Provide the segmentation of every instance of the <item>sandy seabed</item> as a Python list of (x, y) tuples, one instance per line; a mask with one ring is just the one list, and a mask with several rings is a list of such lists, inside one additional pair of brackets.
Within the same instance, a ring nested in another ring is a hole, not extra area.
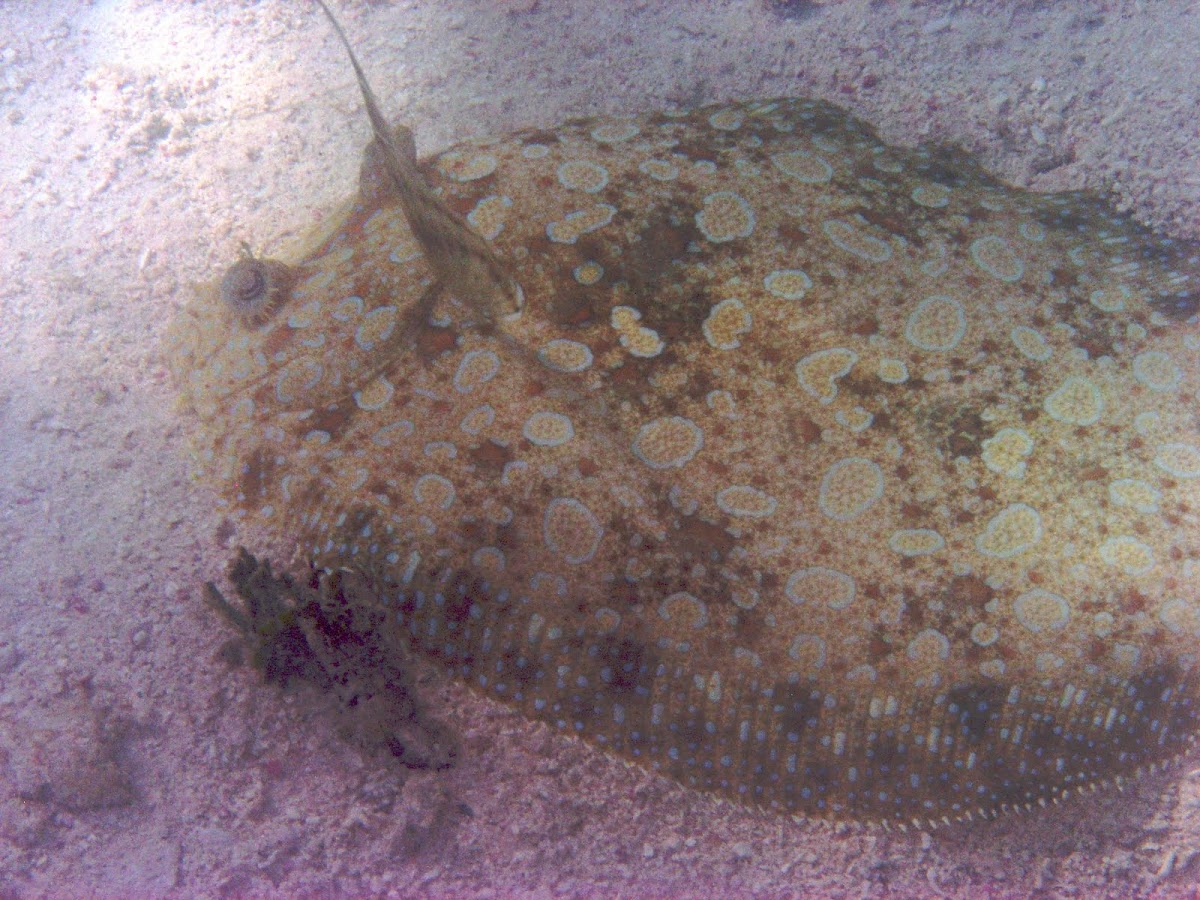
[[(230, 631), (198, 598), (202, 582), (219, 578), (240, 536), (219, 513), (214, 495), (188, 478), (172, 389), (159, 349), (166, 325), (197, 283), (217, 277), (244, 240), (267, 254), (312, 226), (353, 188), (368, 127), (343, 53), (313, 5), (299, 0), (253, 2), (8, 2), (0, 11), (0, 896), (602, 895), (715, 896), (1196, 896), (1200, 865), (1200, 759), (1121, 792), (1102, 792), (1047, 811), (915, 835), (798, 823), (713, 800), (609, 758), (440, 678), (427, 678), (422, 696), (463, 744), (458, 764), (444, 773), (412, 773), (362, 758), (309, 696), (283, 696), (225, 660)], [(852, 108), (894, 143), (959, 142), (1011, 183), (1043, 190), (1092, 188), (1172, 237), (1200, 239), (1200, 4), (1185, 2), (642, 2), (402, 0), (335, 4), (389, 113), (413, 125), (423, 154), (464, 139), (586, 115), (787, 94), (825, 97)]]

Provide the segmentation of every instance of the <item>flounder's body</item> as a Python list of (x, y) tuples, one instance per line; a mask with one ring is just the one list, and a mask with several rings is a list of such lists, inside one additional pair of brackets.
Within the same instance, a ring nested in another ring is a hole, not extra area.
[(367, 165), (358, 202), (315, 248), (289, 261), (287, 291), (259, 322), (235, 315), (209, 293), (187, 310), (176, 328), (172, 360), (188, 405), (199, 419), (196, 460), (238, 518), (292, 539), (317, 567), (353, 570), (372, 580), (391, 629), (487, 695), (692, 786), (789, 812), (890, 822), (932, 821), (1025, 806), (1166, 762), (1188, 748), (1197, 732), (1200, 540), (1200, 357), (1195, 248), (1158, 240), (1079, 195), (1042, 196), (1002, 187), (955, 154), (887, 148), (859, 121), (827, 104), (794, 99), (713, 107), (632, 121), (588, 121), (454, 149), (420, 166), (434, 198), (469, 221), (524, 296), (523, 310), (491, 315), (470, 297), (430, 293), (437, 271), (377, 168)]

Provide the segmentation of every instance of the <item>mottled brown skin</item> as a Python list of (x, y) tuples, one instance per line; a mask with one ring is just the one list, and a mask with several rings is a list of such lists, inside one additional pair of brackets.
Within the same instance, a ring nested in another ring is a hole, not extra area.
[(1001, 186), (957, 153), (886, 148), (866, 125), (826, 103), (781, 100), (693, 110), (634, 122), (589, 121), (451, 150), (418, 167), (427, 197), (470, 224), (493, 265), (525, 293), (520, 315), (494, 316), (475, 298), (442, 290), (426, 317), (412, 317), (447, 265), (435, 242), (414, 234), (390, 176), (368, 163), (359, 200), (328, 234), (287, 260), (293, 286), (268, 321), (252, 328), (207, 292), (186, 310), (174, 330), (171, 359), (196, 430), (196, 470), (222, 494), (231, 515), (296, 541), (302, 558), (372, 583), (385, 628), (489, 696), (693, 787), (794, 814), (917, 825), (1030, 806), (1165, 764), (1190, 748), (1197, 730), (1200, 542), (1200, 338), (1197, 247), (1160, 241), (1080, 195), (1035, 195)]

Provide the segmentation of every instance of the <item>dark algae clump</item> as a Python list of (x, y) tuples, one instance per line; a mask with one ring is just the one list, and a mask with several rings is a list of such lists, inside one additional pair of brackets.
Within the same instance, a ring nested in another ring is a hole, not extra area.
[(452, 765), (457, 752), (454, 737), (422, 708), (415, 694), (413, 678), (405, 666), (410, 654), (401, 646), (387, 644), (378, 617), (359, 595), (369, 587), (351, 573), (313, 573), (304, 585), (287, 575), (274, 575), (269, 561), (259, 561), (242, 548), (227, 572), (244, 608), (232, 605), (211, 582), (205, 585), (205, 599), (241, 633), (249, 647), (249, 662), (270, 683), (284, 689), (300, 684), (312, 685), (333, 699), (341, 733), (349, 742), (373, 755), (387, 754), (406, 767), (417, 769), (443, 769)]

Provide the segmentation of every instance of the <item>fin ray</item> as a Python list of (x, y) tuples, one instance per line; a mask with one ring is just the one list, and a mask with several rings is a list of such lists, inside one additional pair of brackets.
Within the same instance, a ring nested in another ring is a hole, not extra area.
[(361, 66), (343, 30), (324, 0), (317, 0), (347, 52), (363, 96), (375, 140), (383, 150), (384, 166), (396, 190), (409, 225), (425, 253), (437, 279), (456, 297), (474, 307), (484, 321), (493, 324), (502, 317), (519, 313), (522, 306), (522, 292), (484, 238), (474, 231), (464, 219), (446, 206), (431, 190), (418, 169), (411, 132), (399, 125), (401, 137), (407, 136), (403, 152), (392, 134)]

